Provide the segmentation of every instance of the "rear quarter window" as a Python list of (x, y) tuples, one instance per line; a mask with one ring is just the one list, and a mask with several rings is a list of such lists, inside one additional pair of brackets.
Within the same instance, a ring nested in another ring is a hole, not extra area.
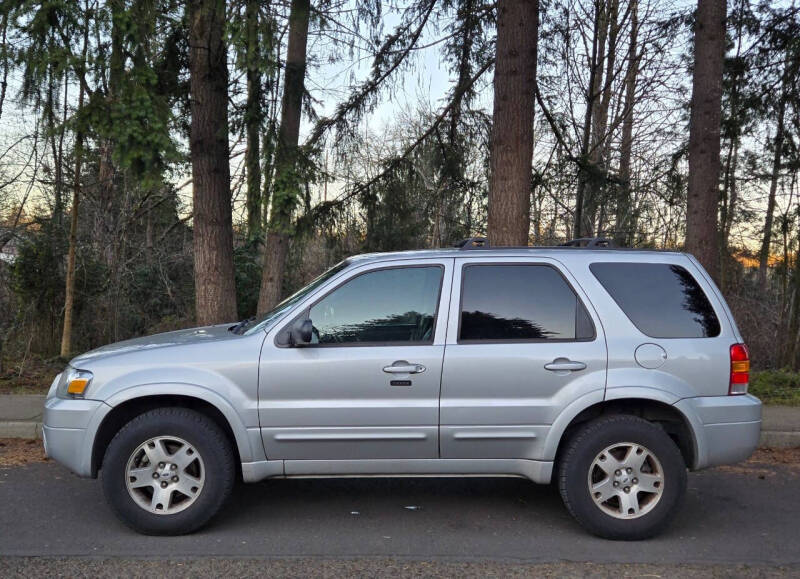
[(719, 336), (721, 330), (719, 320), (705, 293), (693, 276), (683, 267), (672, 264), (650, 263), (594, 263), (589, 266), (592, 273), (635, 326), (645, 335), (655, 338), (698, 338)]

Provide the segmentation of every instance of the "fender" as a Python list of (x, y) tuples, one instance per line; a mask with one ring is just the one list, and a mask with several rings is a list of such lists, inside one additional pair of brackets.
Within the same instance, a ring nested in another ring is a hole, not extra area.
[(216, 392), (208, 388), (194, 384), (182, 383), (150, 383), (125, 388), (117, 392), (104, 401), (112, 408), (133, 399), (151, 396), (173, 395), (195, 398), (207, 402), (219, 410), (228, 422), (235, 438), (241, 462), (251, 462), (266, 459), (263, 448), (260, 444), (253, 447), (246, 427), (241, 417), (229, 402)]

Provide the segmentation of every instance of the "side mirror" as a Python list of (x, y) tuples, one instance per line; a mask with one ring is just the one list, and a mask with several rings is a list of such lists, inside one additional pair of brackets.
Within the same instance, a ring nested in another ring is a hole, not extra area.
[(312, 333), (313, 325), (311, 319), (298, 319), (292, 326), (290, 333), (290, 341), (291, 345), (296, 347), (310, 344), (312, 340)]

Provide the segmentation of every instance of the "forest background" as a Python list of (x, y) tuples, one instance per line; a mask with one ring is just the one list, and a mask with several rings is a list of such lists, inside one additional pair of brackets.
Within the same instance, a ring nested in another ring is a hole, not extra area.
[(800, 8), (795, 3), (741, 0), (390, 0), (4, 0), (0, 6), (0, 391), (41, 391), (71, 354), (137, 335), (246, 318), (264, 311), (342, 258), (356, 253), (449, 246), (467, 236), (487, 236), (494, 245), (553, 245), (578, 237), (606, 236), (625, 246), (687, 250), (696, 255), (722, 288), (761, 372), (754, 377), (754, 390), (782, 402), (800, 403), (800, 184)]

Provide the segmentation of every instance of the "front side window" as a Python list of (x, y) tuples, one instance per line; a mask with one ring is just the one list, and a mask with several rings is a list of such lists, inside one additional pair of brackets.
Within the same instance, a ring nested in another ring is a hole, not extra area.
[(657, 338), (691, 338), (714, 337), (720, 335), (720, 323), (702, 288), (686, 269), (677, 265), (658, 263), (607, 263), (599, 262), (590, 265), (590, 270), (635, 326), (647, 336)]
[(322, 344), (381, 343), (432, 343), (443, 270), (442, 266), (393, 268), (373, 271), (359, 275), (333, 291), (309, 309), (309, 317), (313, 323), (312, 342)]
[(594, 328), (586, 310), (572, 289), (557, 270), (547, 265), (468, 265), (463, 268), (459, 341), (536, 341), (593, 339)]

